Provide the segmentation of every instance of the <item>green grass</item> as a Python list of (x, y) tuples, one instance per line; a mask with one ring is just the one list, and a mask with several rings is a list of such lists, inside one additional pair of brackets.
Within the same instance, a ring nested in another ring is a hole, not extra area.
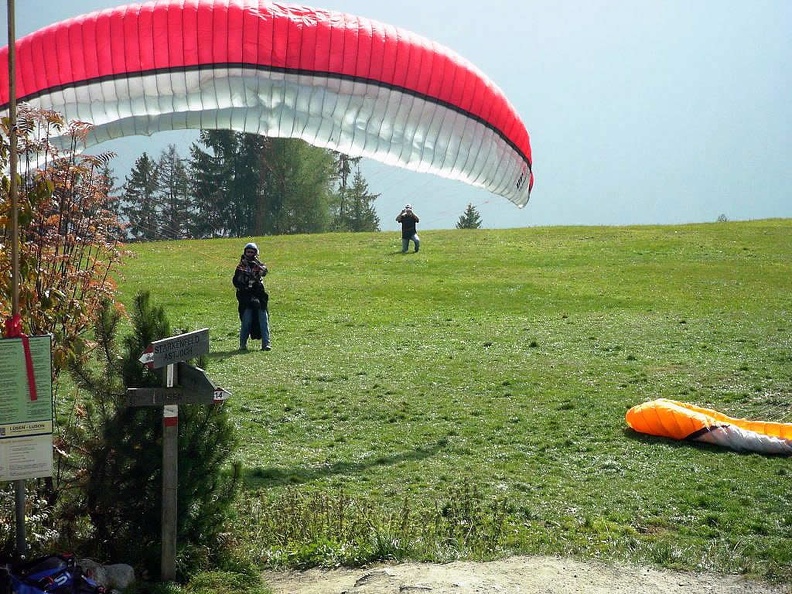
[(639, 435), (625, 428), (624, 413), (635, 404), (663, 396), (713, 408), (732, 416), (792, 423), (792, 219), (680, 226), (540, 228), (423, 232), (421, 253), (401, 255), (397, 233), (341, 234), (255, 238), (268, 265), (273, 352), (236, 353), (238, 325), (231, 275), (246, 239), (152, 243), (129, 246), (134, 254), (121, 268), (119, 299), (128, 304), (139, 289), (150, 290), (155, 303), (164, 306), (174, 326), (187, 330), (210, 327), (211, 344), (209, 376), (234, 394), (227, 404), (239, 428), (246, 483), (235, 531), (238, 547), (260, 566), (360, 563), (379, 558), (485, 558), (515, 553), (567, 555), (792, 580), (792, 504), (789, 496), (791, 460)]

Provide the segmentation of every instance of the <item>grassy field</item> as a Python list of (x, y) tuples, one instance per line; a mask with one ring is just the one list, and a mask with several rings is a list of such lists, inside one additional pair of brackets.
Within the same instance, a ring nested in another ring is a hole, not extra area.
[(173, 325), (184, 330), (211, 328), (210, 376), (234, 395), (226, 404), (238, 426), (246, 481), (235, 532), (250, 558), (264, 566), (351, 563), (382, 557), (437, 559), (460, 557), (485, 558), (516, 553), (558, 554), (792, 580), (792, 467), (788, 458), (749, 454), (634, 434), (623, 419), (628, 407), (662, 396), (713, 408), (732, 416), (792, 423), (792, 219), (679, 226), (527, 228), (510, 230), (424, 231), (421, 253), (401, 255), (397, 233), (343, 234), (255, 238), (268, 265), (273, 352), (238, 352), (238, 322), (231, 277), (245, 239), (135, 244), (119, 275), (121, 301), (129, 303), (137, 290), (150, 290), (155, 304), (164, 306)]

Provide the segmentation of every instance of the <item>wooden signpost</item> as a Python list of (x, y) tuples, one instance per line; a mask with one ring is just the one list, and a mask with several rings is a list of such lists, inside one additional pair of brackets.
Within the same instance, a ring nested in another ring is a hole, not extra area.
[(161, 580), (166, 581), (175, 580), (176, 568), (178, 458), (178, 405), (183, 404), (214, 404), (224, 402), (231, 394), (214, 383), (202, 369), (188, 365), (185, 361), (209, 353), (209, 339), (208, 328), (152, 342), (140, 356), (140, 362), (150, 369), (167, 367), (164, 387), (155, 388), (127, 388), (127, 406), (163, 407), (163, 479)]

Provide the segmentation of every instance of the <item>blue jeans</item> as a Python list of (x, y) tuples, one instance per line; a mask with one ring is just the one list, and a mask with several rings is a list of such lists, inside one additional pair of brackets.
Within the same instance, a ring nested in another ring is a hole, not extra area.
[(419, 252), (420, 240), (417, 234), (413, 234), (411, 238), (402, 238), (402, 252), (407, 252), (409, 247), (409, 242), (412, 240), (415, 246), (415, 252)]
[[(245, 348), (250, 334), (252, 323), (254, 310), (251, 308), (246, 308), (242, 316), (240, 334), (240, 347)], [(270, 344), (268, 309), (262, 309), (258, 311), (258, 318), (262, 339), (262, 347)]]

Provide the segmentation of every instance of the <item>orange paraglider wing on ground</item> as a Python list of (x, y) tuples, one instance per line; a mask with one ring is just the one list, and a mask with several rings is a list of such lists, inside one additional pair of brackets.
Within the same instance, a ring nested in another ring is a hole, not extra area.
[(626, 412), (626, 422), (634, 430), (642, 433), (681, 440), (685, 439), (705, 442), (723, 446), (740, 451), (754, 451), (764, 453), (792, 455), (792, 423), (768, 422), (733, 418), (714, 410), (704, 408), (689, 404), (667, 399), (657, 399), (633, 407)]

